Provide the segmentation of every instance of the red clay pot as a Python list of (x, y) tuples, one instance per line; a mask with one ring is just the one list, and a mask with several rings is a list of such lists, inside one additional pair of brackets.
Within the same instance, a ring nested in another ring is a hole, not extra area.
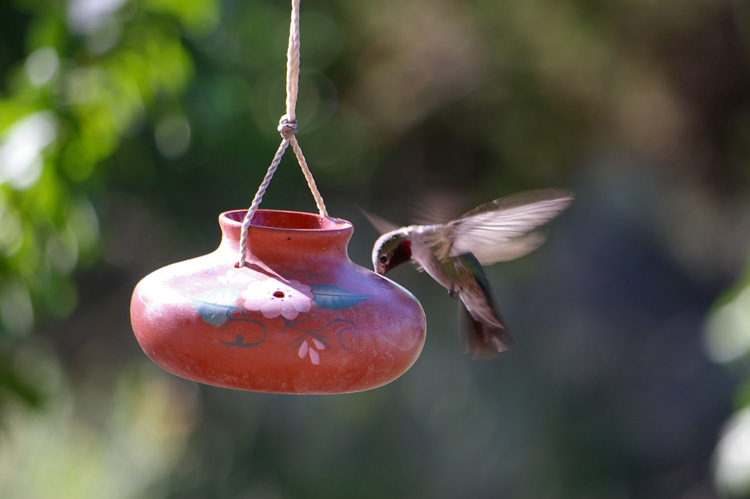
[(399, 377), (417, 360), (425, 340), (425, 315), (414, 295), (393, 282), (351, 262), (346, 249), (354, 228), (350, 222), (306, 213), (258, 209), (248, 232), (247, 264), (237, 269), (241, 225), (246, 210), (222, 213), (219, 218), (223, 236), (219, 248), (214, 253), (164, 267), (145, 277), (135, 288), (131, 304), (131, 321), (135, 335), (144, 352), (163, 369), (187, 379), (223, 387), (264, 392), (322, 394), (355, 392), (379, 387)]

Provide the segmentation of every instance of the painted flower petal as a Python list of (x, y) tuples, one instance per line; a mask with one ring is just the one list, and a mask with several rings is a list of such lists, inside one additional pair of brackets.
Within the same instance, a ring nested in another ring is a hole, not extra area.
[(312, 299), (308, 299), (306, 300), (297, 300), (293, 303), (295, 303), (295, 308), (300, 312), (309, 312), (312, 306)]
[(298, 312), (291, 302), (290, 303), (284, 300), (279, 300), (275, 301), (276, 306), (277, 305), (281, 315), (285, 318), (291, 320), (297, 317)]
[(307, 356), (309, 348), (309, 346), (306, 340), (301, 344), (301, 345), (298, 351), (298, 354), (299, 358), (303, 359)]
[(320, 363), (320, 359), (318, 351), (314, 349), (310, 348), (309, 350), (309, 354), (312, 364), (317, 365), (321, 364)]
[(264, 317), (269, 318), (275, 318), (281, 315), (281, 307), (278, 301), (270, 300), (264, 303), (260, 306), (260, 310)]
[(309, 286), (302, 284), (297, 281), (284, 281), (267, 277), (263, 277), (253, 282), (240, 294), (244, 300), (244, 307), (249, 310), (259, 311), (267, 318), (275, 318), (281, 315), (286, 319), (295, 319), (300, 312), (306, 312), (311, 309), (313, 297)]
[(313, 298), (313, 294), (310, 286), (303, 284), (296, 280), (289, 281), (289, 286), (293, 289), (299, 292), (308, 298), (312, 300)]

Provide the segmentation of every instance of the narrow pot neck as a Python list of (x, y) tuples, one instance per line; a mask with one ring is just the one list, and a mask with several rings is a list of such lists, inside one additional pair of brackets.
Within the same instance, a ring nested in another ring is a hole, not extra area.
[[(309, 213), (258, 209), (254, 215), (248, 231), (247, 261), (284, 258), (289, 259), (305, 258), (314, 255), (318, 256), (343, 257), (348, 259), (347, 246), (353, 232), (353, 224), (344, 220), (324, 217)], [(223, 213), (219, 216), (219, 222), (222, 232), (222, 240), (221, 247), (228, 248), (238, 254), (242, 223), (247, 210), (236, 210)]]

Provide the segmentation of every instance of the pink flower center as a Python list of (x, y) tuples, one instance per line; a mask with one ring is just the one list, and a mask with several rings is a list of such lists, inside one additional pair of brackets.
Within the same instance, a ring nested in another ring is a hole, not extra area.
[(273, 294), (274, 297), (277, 298), (284, 298), (285, 296), (284, 292), (280, 291), (275, 291)]

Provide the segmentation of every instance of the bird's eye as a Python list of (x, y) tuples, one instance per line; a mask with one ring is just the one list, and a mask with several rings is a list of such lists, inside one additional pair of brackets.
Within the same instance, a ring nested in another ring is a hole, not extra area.
[(384, 264), (387, 263), (388, 259), (389, 258), (385, 255), (383, 255), (379, 257), (379, 259), (380, 263)]

